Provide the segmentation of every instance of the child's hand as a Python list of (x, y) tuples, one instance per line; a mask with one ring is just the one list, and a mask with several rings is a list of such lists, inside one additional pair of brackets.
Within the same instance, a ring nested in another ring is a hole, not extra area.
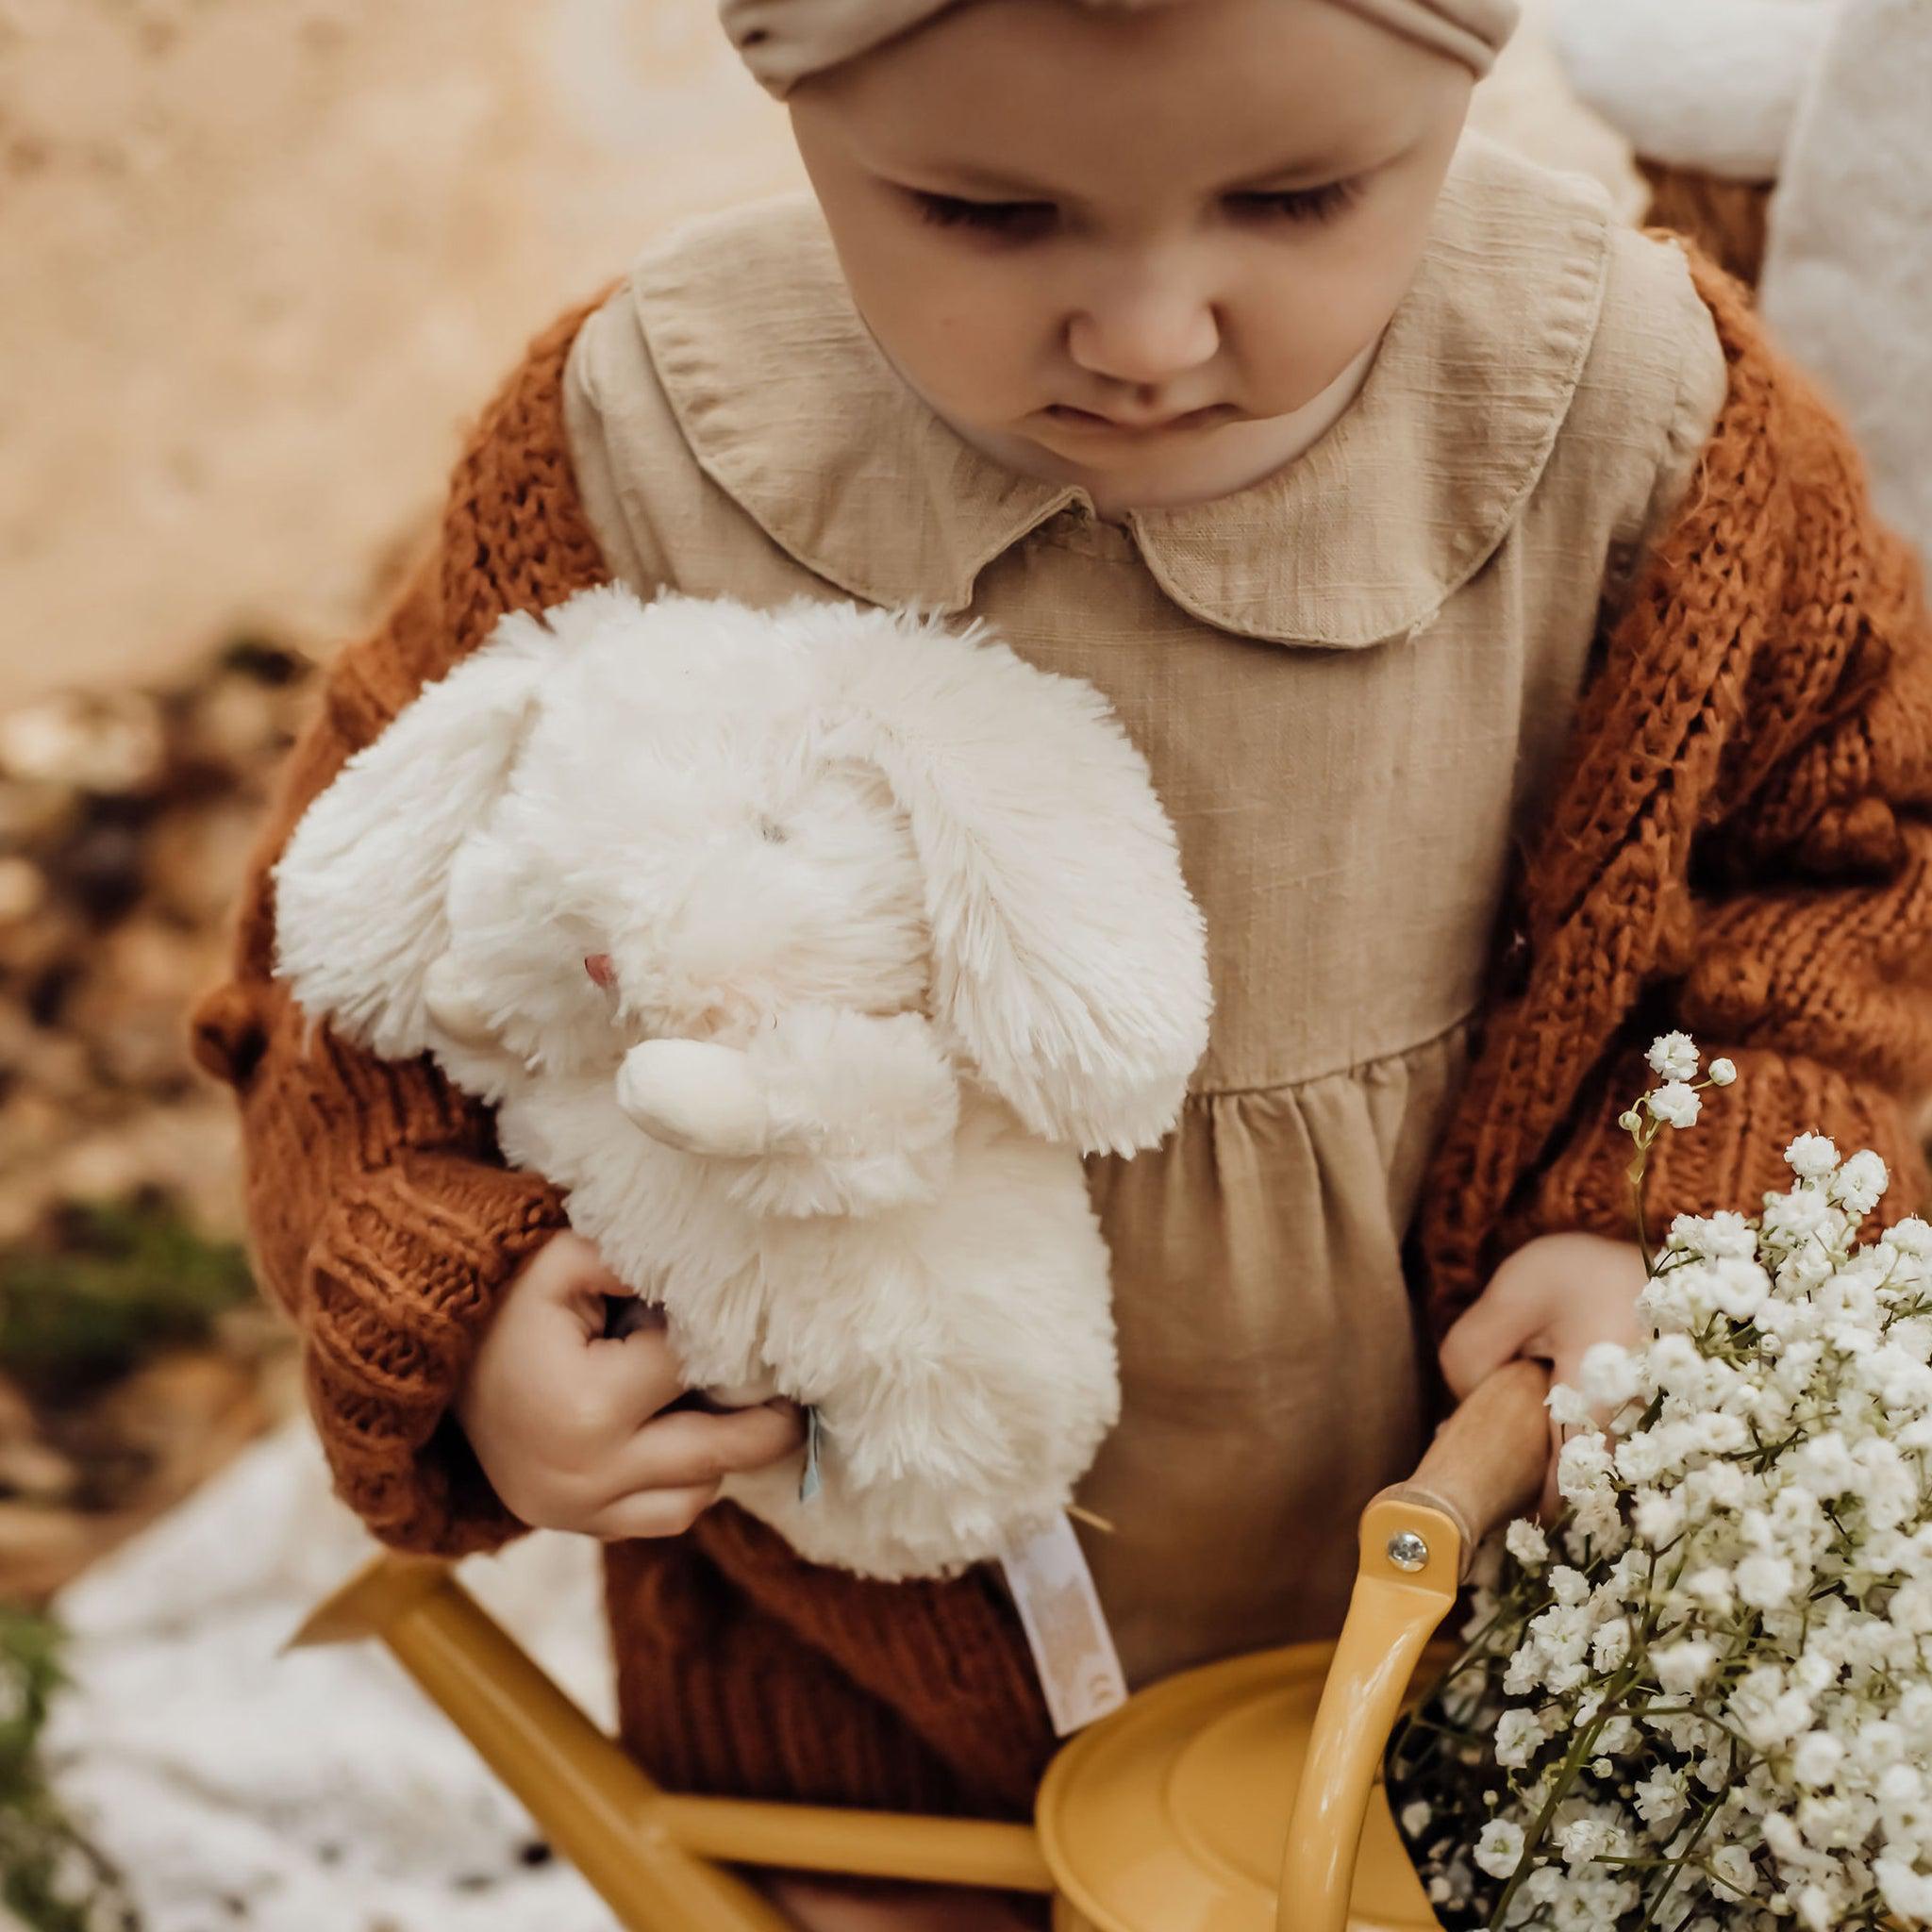
[[(1497, 1270), (1483, 1293), (1451, 1329), (1441, 1347), (1441, 1367), (1452, 1392), (1462, 1400), (1493, 1371), (1519, 1356), (1550, 1363), (1553, 1380), (1580, 1390), (1582, 1357), (1592, 1345), (1607, 1341), (1633, 1347), (1645, 1338), (1635, 1304), (1648, 1278), (1641, 1250), (1635, 1244), (1578, 1232), (1538, 1237), (1508, 1257)], [(1551, 1458), (1544, 1490), (1543, 1513), (1547, 1518), (1559, 1507), (1554, 1479), (1562, 1433), (1553, 1421)]]
[(714, 1501), (724, 1474), (758, 1468), (794, 1454), (803, 1440), (803, 1417), (795, 1404), (774, 1402), (730, 1413), (658, 1413), (684, 1393), (681, 1368), (660, 1319), (607, 1339), (605, 1296), (627, 1294), (590, 1241), (562, 1230), (527, 1257), (504, 1291), (455, 1403), (456, 1413), (487, 1476), (507, 1507), (526, 1524), (612, 1540), (679, 1535)]

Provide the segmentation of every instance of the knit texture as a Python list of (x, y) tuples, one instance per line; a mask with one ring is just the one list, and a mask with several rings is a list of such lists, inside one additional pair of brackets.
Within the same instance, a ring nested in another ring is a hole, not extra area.
[(254, 853), (234, 931), (231, 975), (197, 1005), (191, 1040), (200, 1064), (236, 1088), (242, 1114), (246, 1202), (258, 1274), (303, 1333), (306, 1392), (342, 1495), (379, 1538), (401, 1548), (456, 1554), (496, 1546), (524, 1527), (499, 1503), (446, 1411), (498, 1291), (523, 1257), (567, 1222), (560, 1194), (539, 1177), (502, 1167), (490, 1109), (452, 1089), (429, 1061), (384, 1063), (306, 1019), (273, 974), (272, 867), (300, 814), (355, 750), (372, 741), (422, 687), (478, 644), (504, 611), (541, 608), (604, 576), (601, 556), (578, 506), (561, 433), (561, 373), (570, 343), (592, 302), (563, 317), (532, 343), (523, 365), (483, 414), (455, 472), (439, 537), (374, 631), (333, 663), (319, 708), (290, 756)]
[(1693, 257), (1727, 357), (1730, 391), (1687, 497), (1655, 551), (1583, 696), (1554, 812), (1512, 880), (1508, 930), (1468, 1081), (1430, 1168), (1416, 1241), (1430, 1313), (1439, 1331), (1476, 1295), (1505, 1253), (1538, 1234), (1572, 1228), (1629, 1237), (1631, 1141), (1616, 1118), (1651, 1081), (1641, 1052), (1657, 1032), (1679, 1026), (1738, 1066), (1737, 1086), (1710, 1094), (1697, 1127), (1656, 1141), (1645, 1186), (1653, 1235), (1675, 1213), (1757, 1208), (1764, 1191), (1790, 1184), (1781, 1151), (1802, 1128), (1882, 1155), (1894, 1180), (1866, 1231), (1928, 1208), (1928, 1180), (1912, 1109), (1932, 1080), (1932, 645), (1914, 554), (1872, 515), (1857, 450), (1812, 384), (1771, 347), (1742, 285)]
[[(1602, 636), (1556, 804), (1535, 848), (1518, 855), (1467, 1082), (1434, 1158), (1408, 1259), (1440, 1330), (1514, 1246), (1540, 1233), (1576, 1228), (1629, 1236), (1628, 1141), (1615, 1116), (1647, 1082), (1642, 1046), (1678, 1024), (1740, 1069), (1695, 1129), (1658, 1141), (1648, 1191), (1653, 1233), (1674, 1212), (1745, 1207), (1785, 1178), (1781, 1149), (1803, 1127), (1881, 1152), (1896, 1176), (1883, 1217), (1924, 1207), (1928, 1182), (1908, 1110), (1932, 1081), (1932, 643), (1909, 552), (1870, 515), (1859, 460), (1817, 392), (1770, 347), (1740, 284), (1694, 260), (1730, 363), (1730, 391), (1687, 499)], [(482, 418), (457, 470), (439, 544), (373, 635), (340, 657), (279, 786), (236, 922), (232, 970), (194, 1015), (196, 1053), (241, 1098), (253, 1236), (261, 1278), (302, 1332), (308, 1397), (342, 1496), (388, 1543), (449, 1556), (497, 1545), (523, 1528), (496, 1500), (447, 1413), (476, 1341), (515, 1266), (566, 1219), (556, 1190), (502, 1166), (488, 1112), (449, 1089), (429, 1062), (382, 1064), (305, 1021), (274, 979), (270, 867), (307, 801), (421, 689), (479, 642), (502, 612), (549, 605), (608, 575), (574, 491), (560, 407), (563, 357), (590, 304), (545, 331)], [(1024, 1815), (1054, 1741), (1013, 1610), (990, 1572), (941, 1583), (875, 1584), (807, 1566), (763, 1524), (720, 1505), (679, 1539), (612, 1545), (606, 1567), (626, 1744), (673, 1788), (958, 1812)]]

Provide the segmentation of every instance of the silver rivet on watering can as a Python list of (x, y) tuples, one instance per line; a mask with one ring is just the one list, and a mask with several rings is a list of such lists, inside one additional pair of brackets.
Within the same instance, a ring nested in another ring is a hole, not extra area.
[(1397, 1533), (1391, 1538), (1387, 1545), (1387, 1557), (1396, 1569), (1407, 1573), (1421, 1572), (1429, 1560), (1429, 1546), (1421, 1535), (1411, 1530)]

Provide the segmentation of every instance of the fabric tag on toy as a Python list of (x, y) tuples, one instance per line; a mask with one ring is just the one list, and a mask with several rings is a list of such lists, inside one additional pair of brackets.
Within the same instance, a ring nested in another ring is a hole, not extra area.
[(822, 1489), (821, 1459), (823, 1427), (818, 1407), (813, 1405), (807, 1407), (805, 1414), (807, 1435), (805, 1461), (798, 1493), (800, 1502), (810, 1502)]
[(1002, 1551), (1002, 1566), (1030, 1646), (1056, 1734), (1064, 1737), (1121, 1707), (1127, 1696), (1124, 1675), (1087, 1561), (1069, 1517), (1060, 1513), (1042, 1528)]

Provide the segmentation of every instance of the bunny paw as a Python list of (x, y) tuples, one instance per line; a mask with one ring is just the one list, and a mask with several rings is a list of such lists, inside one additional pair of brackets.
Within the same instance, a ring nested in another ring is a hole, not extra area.
[(765, 1151), (769, 1134), (767, 1106), (762, 1080), (743, 1052), (708, 1042), (680, 1040), (645, 1041), (627, 1054), (617, 1074), (616, 1096), (621, 1110), (641, 1129), (668, 1144), (697, 1154), (720, 1157), (751, 1157)]

